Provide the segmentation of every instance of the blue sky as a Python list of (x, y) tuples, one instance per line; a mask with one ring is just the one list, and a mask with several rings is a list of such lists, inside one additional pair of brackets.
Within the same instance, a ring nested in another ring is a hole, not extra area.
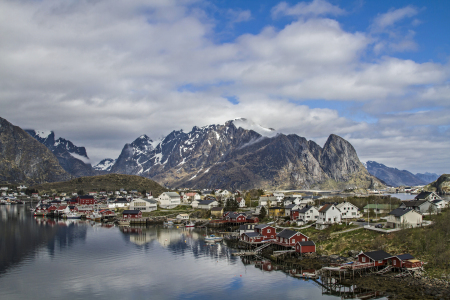
[(117, 158), (124, 144), (145, 133), (156, 140), (175, 129), (189, 130), (194, 126), (222, 123), (235, 118), (243, 117), (286, 134), (294, 133), (323, 144), (330, 133), (338, 134), (351, 142), (362, 161), (372, 160), (412, 172), (450, 172), (450, 146), (450, 40), (447, 32), (450, 27), (450, 1), (350, 1), (330, 0), (294, 1), (112, 0), (85, 1), (59, 0), (24, 1), (0, 1), (0, 28), (3, 37), (0, 46), (0, 103), (3, 117), (22, 128), (49, 129), (81, 146), (85, 146), (93, 164), (106, 157)]

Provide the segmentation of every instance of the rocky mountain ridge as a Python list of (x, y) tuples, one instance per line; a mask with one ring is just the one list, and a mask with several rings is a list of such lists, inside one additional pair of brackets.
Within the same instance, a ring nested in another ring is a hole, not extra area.
[(85, 147), (81, 147), (75, 146), (72, 142), (61, 137), (55, 140), (55, 135), (53, 131), (45, 131), (29, 129), (24, 130), (31, 136), (51, 150), (58, 160), (61, 166), (70, 174), (75, 177), (86, 176), (91, 176), (96, 174), (90, 163)]
[(48, 182), (68, 180), (70, 176), (61, 166), (53, 153), (45, 146), (33, 138), (27, 133), (19, 127), (13, 125), (3, 118), (0, 118), (0, 181), (7, 183), (19, 183), (36, 184)]
[[(351, 144), (337, 135), (330, 135), (323, 148), (314, 142), (298, 136), (280, 134), (270, 137), (264, 136), (254, 131), (243, 128), (241, 119), (229, 121), (222, 125), (209, 125), (201, 128), (194, 126), (191, 132), (173, 131), (157, 144), (146, 135), (141, 136), (131, 143), (125, 145), (119, 157), (109, 172), (144, 176), (171, 187), (239, 188), (244, 189), (257, 187), (276, 188), (310, 188), (314, 187), (341, 188), (371, 188), (383, 186), (378, 180), (369, 174), (359, 160), (355, 150)], [(273, 129), (268, 129), (267, 133), (272, 133)], [(235, 122), (240, 124), (235, 127)]]

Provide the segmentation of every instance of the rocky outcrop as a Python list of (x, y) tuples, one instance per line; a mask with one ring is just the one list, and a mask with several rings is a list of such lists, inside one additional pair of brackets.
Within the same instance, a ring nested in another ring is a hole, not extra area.
[(38, 141), (50, 149), (57, 158), (61, 166), (71, 175), (76, 177), (96, 175), (96, 173), (89, 162), (89, 158), (86, 151), (85, 147), (80, 147), (76, 146), (70, 141), (63, 138), (59, 138), (55, 140), (55, 135), (53, 131), (43, 131), (28, 129), (25, 131)]
[(13, 125), (3, 118), (0, 118), (0, 181), (12, 183), (21, 183), (34, 184), (66, 180), (71, 177), (60, 165), (57, 159), (47, 147), (40, 143), (19, 127)]
[(450, 194), (450, 174), (442, 174), (437, 180), (431, 183), (423, 188), (424, 191), (436, 192), (440, 194)]

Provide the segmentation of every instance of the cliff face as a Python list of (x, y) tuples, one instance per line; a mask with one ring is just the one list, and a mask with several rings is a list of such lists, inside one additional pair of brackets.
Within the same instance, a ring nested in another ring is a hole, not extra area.
[(437, 180), (424, 187), (424, 191), (436, 192), (440, 194), (450, 194), (450, 174), (442, 174)]
[(63, 170), (56, 158), (48, 148), (34, 139), (22, 129), (13, 125), (3, 118), (0, 118), (0, 181), (12, 183), (21, 183), (34, 184), (66, 180), (71, 176)]
[(126, 145), (110, 172), (145, 176), (171, 187), (223, 188), (232, 189), (267, 188), (302, 188), (323, 187), (340, 189), (349, 188), (375, 188), (383, 186), (377, 179), (370, 175), (360, 162), (355, 150), (350, 143), (338, 136), (330, 135), (323, 149), (314, 142), (298, 136), (279, 134), (273, 137), (266, 137), (254, 131), (235, 126), (232, 120), (223, 125), (212, 125), (201, 128), (195, 127), (188, 133), (181, 131), (174, 131), (157, 144), (145, 135)]

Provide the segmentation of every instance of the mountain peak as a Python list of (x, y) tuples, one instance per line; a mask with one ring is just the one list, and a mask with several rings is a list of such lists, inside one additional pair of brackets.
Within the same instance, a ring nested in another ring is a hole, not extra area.
[(271, 128), (267, 128), (262, 126), (251, 120), (244, 118), (237, 118), (235, 119), (227, 122), (231, 123), (237, 128), (241, 127), (242, 128), (248, 130), (252, 130), (258, 133), (263, 136), (272, 137), (276, 135), (277, 135), (277, 131), (275, 129)]

